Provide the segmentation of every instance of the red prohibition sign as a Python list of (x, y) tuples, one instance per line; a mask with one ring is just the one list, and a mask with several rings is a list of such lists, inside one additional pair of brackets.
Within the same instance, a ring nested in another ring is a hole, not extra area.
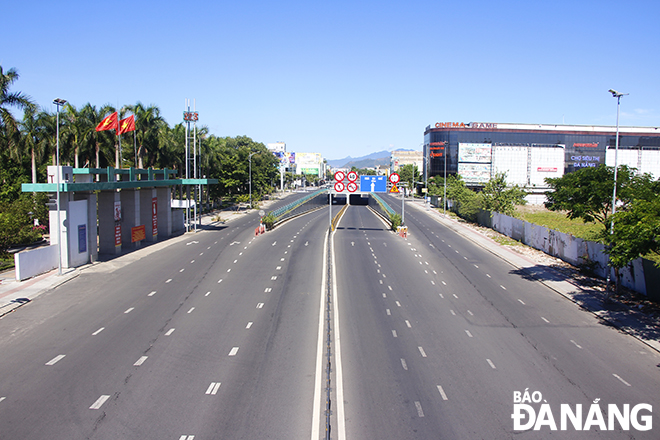
[(358, 177), (358, 174), (354, 171), (352, 171), (348, 173), (348, 177), (347, 175), (349, 181), (352, 182), (356, 181)]
[[(356, 191), (358, 187), (356, 182), (351, 181), (351, 182), (348, 183), (347, 188), (349, 192), (354, 192)], [(350, 174), (349, 175), (350, 177)]]
[(340, 182), (344, 180), (345, 176), (345, 175), (343, 171), (337, 171), (334, 175), (334, 177), (335, 181)]
[(390, 182), (394, 184), (398, 183), (400, 179), (400, 176), (396, 173), (392, 173), (389, 178)]
[(337, 181), (334, 186), (335, 191), (338, 192), (343, 192), (344, 190), (344, 185), (342, 182), (338, 181)]

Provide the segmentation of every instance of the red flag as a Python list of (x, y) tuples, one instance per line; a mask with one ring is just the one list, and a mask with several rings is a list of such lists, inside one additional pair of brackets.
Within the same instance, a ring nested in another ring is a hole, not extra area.
[(120, 135), (130, 131), (134, 131), (135, 129), (135, 125), (134, 116), (132, 115), (128, 117), (119, 121), (119, 133)]
[(96, 131), (101, 131), (113, 129), (117, 130), (118, 126), (118, 114), (119, 113), (115, 112), (103, 119), (96, 127)]

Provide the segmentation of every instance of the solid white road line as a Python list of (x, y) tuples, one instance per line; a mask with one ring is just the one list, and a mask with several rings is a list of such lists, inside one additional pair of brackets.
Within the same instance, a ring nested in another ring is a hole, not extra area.
[(631, 385), (619, 376), (617, 374), (613, 374), (614, 378), (615, 377), (627, 386), (629, 386), (630, 388)]
[(165, 335), (166, 336), (168, 336), (172, 334), (175, 330), (175, 328), (172, 328), (166, 332)]
[(237, 353), (239, 349), (239, 347), (233, 347), (229, 353), (228, 356), (235, 356)]
[(93, 333), (92, 334), (92, 335), (96, 335), (103, 331), (104, 329), (104, 327), (102, 327)]
[(312, 419), (311, 440), (318, 440), (320, 437), (321, 400), (322, 396), (323, 357), (324, 313), (324, 306), (325, 292), (327, 280), (326, 278), (327, 270), (327, 257), (328, 229), (324, 237), (323, 264), (320, 291), (320, 299), (318, 325), (317, 348), (314, 388)]
[(437, 385), (437, 388), (439, 392), (440, 393), (443, 400), (448, 400), (448, 398), (442, 387), (443, 386)]
[(210, 395), (216, 395), (221, 384), (220, 382), (211, 382), (205, 394)]
[(51, 366), (53, 365), (65, 357), (67, 355), (58, 355), (44, 365)]
[(136, 366), (140, 366), (146, 361), (148, 357), (146, 356), (142, 356), (132, 365)]
[(421, 404), (419, 401), (415, 401), (415, 404), (419, 418), (424, 417), (424, 415)]
[(490, 368), (496, 369), (495, 365), (494, 364), (490, 359), (486, 359), (488, 364), (492, 367)]
[(89, 409), (96, 410), (100, 408), (109, 398), (111, 396), (107, 395), (101, 395), (89, 408)]
[[(338, 312), (339, 308), (338, 303), (338, 298), (336, 282), (337, 278), (336, 270), (335, 253), (332, 253), (333, 285), (333, 306), (335, 342), (335, 358), (336, 378), (337, 382), (336, 389), (337, 417), (337, 440), (346, 440), (345, 413), (344, 405), (343, 382), (343, 371), (341, 353), (341, 343), (339, 317)], [(333, 243), (334, 241), (334, 232), (333, 233)], [(391, 286), (387, 286), (391, 289)]]

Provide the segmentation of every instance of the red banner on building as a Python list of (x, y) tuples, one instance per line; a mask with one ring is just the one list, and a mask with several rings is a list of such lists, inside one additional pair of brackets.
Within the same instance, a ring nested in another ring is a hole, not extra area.
[(157, 210), (157, 197), (153, 197), (155, 198), (152, 198), (152, 235), (155, 236), (158, 234)]
[(131, 228), (131, 239), (133, 243), (146, 239), (146, 230), (145, 225), (142, 225)]

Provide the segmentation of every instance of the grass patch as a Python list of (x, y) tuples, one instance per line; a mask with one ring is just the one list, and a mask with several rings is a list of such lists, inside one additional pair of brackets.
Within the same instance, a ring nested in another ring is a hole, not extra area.
[(492, 239), (496, 242), (501, 245), (512, 246), (523, 246), (523, 244), (518, 241), (517, 241), (506, 236), (498, 236), (500, 237), (495, 237)]
[(599, 223), (592, 222), (586, 223), (579, 219), (575, 220), (569, 219), (564, 212), (549, 211), (543, 207), (536, 206), (532, 209), (528, 209), (532, 207), (518, 207), (524, 209), (517, 209), (516, 217), (528, 222), (573, 235), (586, 240), (597, 241), (602, 230), (603, 226)]
[(12, 254), (10, 258), (0, 258), (0, 272), (14, 268), (14, 259)]

